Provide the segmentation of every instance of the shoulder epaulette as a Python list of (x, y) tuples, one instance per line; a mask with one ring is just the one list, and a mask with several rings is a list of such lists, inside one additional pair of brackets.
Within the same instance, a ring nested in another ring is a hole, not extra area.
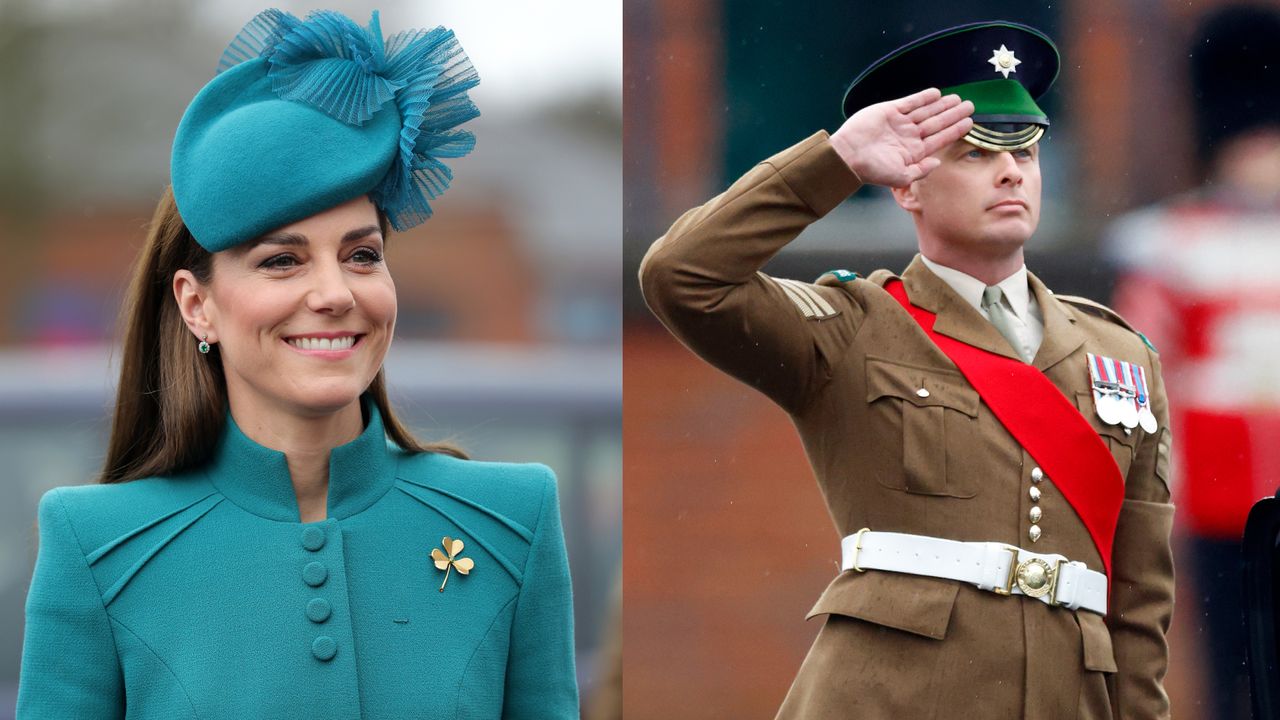
[(891, 271), (886, 269), (877, 269), (865, 278), (856, 272), (840, 269), (827, 271), (816, 280), (814, 284), (836, 287), (846, 286), (858, 280), (864, 280), (882, 287), (890, 280), (899, 277)]
[(890, 280), (900, 279), (899, 275), (888, 269), (883, 268), (873, 271), (867, 278), (867, 280), (883, 288)]
[(1078, 307), (1092, 315), (1105, 319), (1121, 326), (1139, 336), (1143, 343), (1154, 352), (1158, 351), (1146, 336), (1131, 325), (1115, 311), (1107, 306), (1084, 297), (1054, 294), (1053, 297)]
[(804, 317), (812, 319), (822, 319), (835, 316), (840, 313), (827, 300), (809, 284), (794, 280), (769, 276), (763, 272), (759, 272), (760, 277), (778, 287)]
[(860, 278), (859, 273), (843, 269), (834, 269), (826, 272), (819, 279), (822, 277), (831, 276), (836, 280), (840, 282), (850, 282)]

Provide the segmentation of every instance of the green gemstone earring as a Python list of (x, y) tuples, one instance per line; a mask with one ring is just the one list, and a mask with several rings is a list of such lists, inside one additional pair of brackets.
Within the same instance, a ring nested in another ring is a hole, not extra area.
[(201, 354), (205, 354), (209, 353), (211, 345), (207, 341), (207, 334), (202, 336), (201, 340), (198, 345), (198, 350)]

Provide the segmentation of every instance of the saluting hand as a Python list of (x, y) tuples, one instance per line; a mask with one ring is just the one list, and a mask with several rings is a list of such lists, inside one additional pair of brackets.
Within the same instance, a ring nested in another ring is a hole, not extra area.
[(940, 164), (940, 160), (929, 156), (966, 135), (972, 126), (973, 103), (953, 95), (942, 96), (938, 89), (930, 88), (907, 97), (868, 106), (849, 117), (830, 139), (832, 146), (863, 182), (893, 187), (904, 187), (925, 176)]

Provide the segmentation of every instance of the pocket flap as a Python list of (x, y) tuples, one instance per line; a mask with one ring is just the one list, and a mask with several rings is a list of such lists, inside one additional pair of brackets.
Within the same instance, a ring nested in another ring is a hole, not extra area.
[(884, 571), (870, 571), (863, 573), (851, 570), (841, 574), (830, 583), (806, 618), (827, 614), (842, 615), (936, 639), (944, 639), (960, 584), (953, 581)]
[(935, 368), (921, 368), (869, 357), (866, 361), (867, 403), (883, 397), (899, 398), (919, 407), (941, 406), (950, 408), (976, 418), (978, 414), (979, 396), (958, 371)]
[(1092, 391), (1076, 392), (1077, 405), (1079, 410), (1100, 435), (1112, 437), (1121, 443), (1132, 447), (1138, 434), (1145, 432), (1138, 428), (1133, 429), (1130, 434), (1125, 434), (1125, 428), (1121, 425), (1109, 425), (1102, 421), (1098, 416)]
[(1103, 617), (1094, 613), (1086, 611), (1076, 611), (1076, 617), (1081, 630), (1083, 647), (1083, 664), (1086, 669), (1097, 671), (1115, 673), (1117, 669), (1109, 629), (1106, 625)]

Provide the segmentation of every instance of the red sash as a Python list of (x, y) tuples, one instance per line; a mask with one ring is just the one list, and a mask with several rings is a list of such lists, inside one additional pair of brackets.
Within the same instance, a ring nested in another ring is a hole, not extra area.
[(936, 314), (912, 305), (901, 282), (892, 280), (884, 287), (919, 324), (928, 336), (954, 363), (1001, 423), (1039, 465), (1077, 514), (1090, 534), (1110, 578), (1113, 539), (1124, 495), (1124, 481), (1109, 448), (1071, 400), (1041, 372), (1028, 364), (978, 348), (933, 331)]

